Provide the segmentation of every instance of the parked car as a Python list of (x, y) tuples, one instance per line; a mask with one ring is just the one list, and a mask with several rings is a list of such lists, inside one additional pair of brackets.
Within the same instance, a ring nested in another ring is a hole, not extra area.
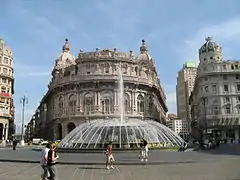
[(40, 142), (40, 145), (46, 145), (50, 142), (47, 141), (44, 141), (44, 140)]

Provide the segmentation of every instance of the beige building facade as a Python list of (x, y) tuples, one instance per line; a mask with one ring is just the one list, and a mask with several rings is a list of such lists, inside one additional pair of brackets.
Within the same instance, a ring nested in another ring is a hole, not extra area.
[(190, 118), (190, 113), (189, 98), (193, 89), (195, 81), (195, 79), (197, 71), (197, 65), (193, 62), (186, 62), (183, 66), (183, 67), (178, 73), (176, 90), (177, 108), (177, 114), (178, 118), (190, 121), (191, 117)]
[(192, 126), (194, 134), (202, 134), (214, 137), (218, 137), (224, 139), (239, 139), (240, 120), (240, 61), (224, 60), (223, 54), (221, 46), (211, 40), (213, 39), (209, 37), (210, 38), (206, 38), (206, 42), (199, 50), (199, 59), (200, 61), (197, 72), (197, 77), (195, 83), (194, 89), (191, 96), (190, 100), (192, 121)]
[(136, 57), (131, 50), (129, 53), (121, 52), (114, 48), (113, 50), (105, 49), (101, 50), (97, 48), (94, 52), (85, 52), (81, 50), (76, 58), (71, 52), (68, 40), (66, 39), (62, 52), (57, 60), (52, 72), (52, 79), (48, 86), (49, 90), (43, 98), (33, 117), (28, 126), (32, 131), (30, 134), (50, 140), (62, 139), (64, 137), (77, 126), (85, 122), (91, 123), (91, 120), (100, 119), (104, 119), (119, 118), (120, 115), (119, 110), (119, 69), (120, 67), (123, 75), (124, 89), (124, 96), (125, 118), (138, 118), (139, 120), (150, 119), (166, 124), (166, 114), (167, 110), (166, 101), (166, 97), (156, 70), (154, 61), (149, 54), (146, 43), (143, 39), (140, 49), (140, 54)]
[(187, 120), (175, 119), (168, 119), (166, 125), (167, 123), (167, 127), (168, 127), (175, 132), (184, 139), (188, 139), (189, 135), (189, 124)]
[(11, 50), (1, 38), (0, 41), (0, 140), (6, 140), (10, 138), (13, 132), (14, 122), (14, 115), (13, 96), (14, 87), (13, 68), (13, 55)]

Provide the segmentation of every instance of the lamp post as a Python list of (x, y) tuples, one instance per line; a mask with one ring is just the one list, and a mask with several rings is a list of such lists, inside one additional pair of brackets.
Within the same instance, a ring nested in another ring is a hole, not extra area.
[(25, 145), (24, 138), (24, 125), (25, 111), (25, 105), (28, 104), (28, 100), (26, 96), (24, 95), (20, 100), (20, 104), (22, 104), (22, 125), (21, 134), (21, 138), (20, 145), (23, 146)]

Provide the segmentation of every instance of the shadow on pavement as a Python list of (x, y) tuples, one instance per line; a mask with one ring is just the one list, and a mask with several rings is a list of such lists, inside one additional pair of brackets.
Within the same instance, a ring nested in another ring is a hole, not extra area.
[(238, 144), (221, 144), (219, 147), (219, 148), (207, 150), (202, 150), (201, 152), (210, 154), (223, 155), (233, 155), (237, 156), (240, 155), (240, 145)]

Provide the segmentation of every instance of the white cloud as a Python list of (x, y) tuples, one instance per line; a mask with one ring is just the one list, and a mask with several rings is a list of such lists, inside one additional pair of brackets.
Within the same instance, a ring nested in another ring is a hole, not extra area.
[(225, 51), (230, 48), (229, 45), (239, 43), (240, 39), (240, 16), (239, 16), (227, 20), (227, 21), (212, 25), (207, 25), (207, 26), (200, 29), (191, 36), (186, 40), (185, 40), (181, 46), (180, 51), (181, 56), (180, 61), (183, 62), (187, 60), (185, 59), (192, 60), (198, 60), (198, 49), (204, 44), (205, 40), (205, 38), (209, 36), (212, 37), (214, 41), (221, 45), (224, 45), (223, 50), (223, 52), (227, 52)]

